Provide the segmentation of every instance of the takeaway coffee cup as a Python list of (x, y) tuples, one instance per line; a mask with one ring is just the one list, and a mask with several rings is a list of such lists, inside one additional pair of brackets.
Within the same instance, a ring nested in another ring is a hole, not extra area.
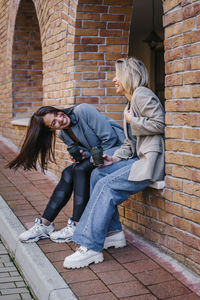
[(94, 163), (95, 166), (99, 167), (104, 165), (104, 160), (102, 156), (103, 154), (103, 148), (100, 146), (94, 146), (96, 147), (92, 147), (91, 152)]
[(69, 154), (74, 158), (76, 162), (80, 162), (82, 159), (82, 154), (80, 153), (80, 149), (79, 145), (75, 145), (69, 149), (68, 150)]

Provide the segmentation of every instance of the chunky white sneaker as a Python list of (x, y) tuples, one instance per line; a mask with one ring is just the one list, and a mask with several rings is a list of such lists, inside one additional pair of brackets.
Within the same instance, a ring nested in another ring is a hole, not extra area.
[(110, 247), (119, 248), (125, 247), (126, 245), (126, 241), (125, 236), (123, 231), (121, 231), (117, 233), (109, 236), (107, 237), (106, 238), (104, 242), (104, 247), (102, 248), (106, 249)]
[(19, 235), (19, 239), (21, 242), (28, 243), (35, 242), (41, 239), (49, 238), (49, 234), (54, 231), (54, 224), (52, 223), (48, 226), (44, 225), (41, 218), (36, 218), (35, 221), (35, 225), (28, 230)]
[(50, 238), (53, 242), (62, 243), (66, 242), (70, 242), (72, 239), (73, 234), (76, 228), (76, 223), (70, 218), (68, 221), (67, 226), (62, 229), (58, 231), (53, 232), (50, 234)]
[(63, 267), (66, 268), (70, 268), (74, 269), (75, 268), (80, 268), (85, 267), (92, 263), (99, 263), (103, 261), (104, 260), (103, 253), (101, 252), (97, 252), (89, 249), (83, 246), (79, 246), (81, 247), (77, 249), (76, 252), (71, 255), (66, 257), (64, 261)]

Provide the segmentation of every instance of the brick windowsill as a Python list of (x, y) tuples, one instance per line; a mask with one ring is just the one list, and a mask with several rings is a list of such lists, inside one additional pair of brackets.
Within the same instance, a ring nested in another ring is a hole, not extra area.
[(21, 119), (16, 119), (11, 121), (11, 124), (15, 126), (19, 126), (28, 127), (29, 122), (30, 118), (19, 118)]
[(152, 183), (149, 187), (160, 190), (164, 188), (165, 186), (165, 181), (163, 180), (164, 181), (159, 181)]

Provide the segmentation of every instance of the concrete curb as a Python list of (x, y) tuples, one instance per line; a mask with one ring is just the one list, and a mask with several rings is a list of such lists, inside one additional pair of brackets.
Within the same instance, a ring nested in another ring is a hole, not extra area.
[(38, 246), (37, 244), (22, 244), (18, 239), (19, 234), (23, 232), (25, 229), (18, 219), (14, 214), (2, 197), (0, 195), (0, 235), (6, 245), (10, 251), (16, 263), (19, 267), (23, 274), (36, 296), (40, 300), (61, 300), (65, 299), (70, 300), (76, 300), (77, 298), (63, 279)]

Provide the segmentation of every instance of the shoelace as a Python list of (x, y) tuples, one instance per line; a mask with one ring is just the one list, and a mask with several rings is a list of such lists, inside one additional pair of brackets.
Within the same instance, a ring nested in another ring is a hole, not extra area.
[(30, 227), (30, 232), (36, 233), (40, 233), (41, 229), (41, 225), (40, 227), (41, 224), (35, 224), (31, 229)]
[(86, 247), (82, 246), (78, 248), (76, 248), (76, 251), (80, 252), (82, 254), (86, 253), (88, 250)]
[(68, 225), (60, 230), (60, 233), (65, 233), (69, 231), (73, 226), (68, 224)]

